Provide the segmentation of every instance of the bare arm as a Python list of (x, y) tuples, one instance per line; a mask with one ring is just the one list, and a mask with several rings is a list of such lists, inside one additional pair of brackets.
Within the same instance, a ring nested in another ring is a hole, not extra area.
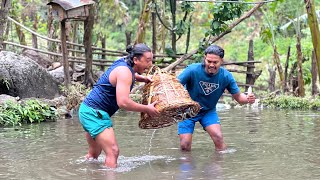
[(232, 95), (233, 98), (240, 104), (245, 104), (249, 103), (251, 104), (255, 102), (255, 95), (252, 93), (247, 95), (243, 93), (239, 92), (237, 93)]
[(136, 81), (140, 82), (144, 82), (147, 83), (152, 82), (152, 79), (150, 77), (146, 76), (140, 75), (137, 73), (135, 73), (135, 75)]
[(158, 110), (153, 106), (157, 103), (155, 102), (149, 105), (145, 105), (134, 102), (129, 96), (130, 92), (130, 88), (132, 81), (132, 75), (130, 70), (126, 67), (117, 67), (114, 71), (113, 77), (109, 77), (115, 79), (116, 87), (116, 95), (117, 103), (119, 107), (128, 111), (142, 112), (146, 112), (147, 113), (151, 116), (155, 116), (159, 114)]

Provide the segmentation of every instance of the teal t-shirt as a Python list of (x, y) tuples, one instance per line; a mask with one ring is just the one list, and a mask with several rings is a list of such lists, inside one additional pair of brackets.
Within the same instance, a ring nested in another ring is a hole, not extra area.
[(216, 109), (216, 105), (219, 99), (222, 95), (226, 88), (231, 94), (235, 94), (240, 91), (239, 87), (238, 87), (234, 78), (231, 73), (224, 68), (220, 66), (219, 72), (214, 75), (209, 75), (205, 70), (205, 66), (201, 63), (196, 63), (188, 66), (185, 69), (178, 77), (179, 81), (185, 86), (191, 97), (194, 101), (198, 102), (201, 106), (201, 111), (214, 110)]

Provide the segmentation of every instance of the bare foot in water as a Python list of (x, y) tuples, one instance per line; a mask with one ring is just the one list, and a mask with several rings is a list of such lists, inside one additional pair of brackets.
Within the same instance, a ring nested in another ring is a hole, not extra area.
[(90, 154), (88, 154), (85, 156), (86, 160), (94, 159), (98, 159), (98, 157), (96, 157)]

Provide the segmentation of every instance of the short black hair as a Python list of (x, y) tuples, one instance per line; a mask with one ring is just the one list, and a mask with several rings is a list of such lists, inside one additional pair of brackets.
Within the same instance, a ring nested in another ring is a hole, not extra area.
[(141, 43), (134, 45), (135, 46), (131, 45), (127, 46), (126, 51), (130, 54), (126, 57), (126, 61), (129, 66), (133, 67), (134, 65), (133, 58), (136, 57), (139, 59), (142, 57), (145, 52), (151, 52), (151, 49), (146, 45), (142, 43)]
[(221, 58), (225, 57), (224, 56), (224, 48), (223, 50), (220, 46), (214, 45), (210, 45), (210, 46), (206, 48), (205, 53), (205, 55), (209, 54), (213, 54), (219, 56)]

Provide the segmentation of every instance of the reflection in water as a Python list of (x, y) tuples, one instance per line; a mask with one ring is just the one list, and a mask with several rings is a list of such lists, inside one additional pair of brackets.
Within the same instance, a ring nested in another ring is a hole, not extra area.
[(179, 168), (180, 172), (177, 176), (177, 179), (179, 180), (183, 180), (192, 178), (193, 172), (196, 168), (196, 166), (193, 158), (191, 152), (184, 152), (183, 156), (179, 158), (180, 162)]
[(213, 152), (210, 156), (205, 158), (206, 160), (202, 159), (203, 157), (194, 155), (190, 152), (183, 152), (182, 157), (178, 160), (180, 160), (180, 166), (179, 164), (180, 173), (178, 174), (176, 179), (180, 180), (191, 179), (223, 179), (223, 170), (222, 166), (224, 154)]
[(118, 112), (114, 118), (114, 127), (120, 150), (119, 167), (115, 169), (109, 169), (103, 166), (104, 153), (96, 160), (86, 161), (84, 157), (87, 150), (87, 144), (83, 136), (84, 132), (76, 117), (72, 119), (64, 119), (57, 122), (26, 125), (20, 127), (16, 130), (12, 128), (0, 128), (0, 179), (22, 179), (26, 180), (43, 179), (62, 179), (66, 180), (95, 179), (121, 180), (142, 179), (154, 180), (163, 179), (284, 179), (296, 180), (305, 179), (320, 179), (320, 112), (304, 111), (283, 111), (249, 109), (227, 109), (219, 112), (225, 140), (230, 148), (224, 153), (216, 153), (210, 139), (200, 126), (196, 127), (199, 132), (194, 135), (192, 152), (184, 153), (179, 150), (179, 141), (176, 125), (156, 130), (138, 129), (139, 113)]
[(223, 179), (223, 170), (222, 166), (223, 160), (224, 155), (222, 154), (214, 154), (209, 160), (207, 164), (206, 163), (204, 171), (205, 173), (204, 177), (212, 177), (212, 179), (214, 179), (218, 180)]

